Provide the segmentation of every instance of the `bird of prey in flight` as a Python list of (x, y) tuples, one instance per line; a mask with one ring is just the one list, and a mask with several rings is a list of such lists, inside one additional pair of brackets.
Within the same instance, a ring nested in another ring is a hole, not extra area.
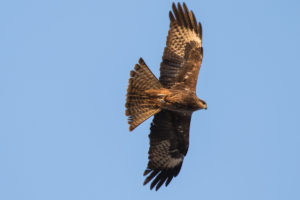
[(185, 3), (175, 5), (173, 2), (172, 7), (173, 12), (169, 11), (170, 22), (170, 26), (160, 68), (160, 76), (159, 81), (148, 67), (141, 57), (138, 63), (130, 73), (129, 85), (128, 85), (126, 101), (126, 116), (128, 116), (129, 130), (132, 131), (140, 124), (150, 117), (154, 115), (149, 134), (150, 142), (150, 148), (148, 154), (149, 161), (146, 169), (144, 173), (145, 178), (144, 185), (151, 181), (150, 189), (154, 188), (158, 190), (162, 184), (168, 185), (173, 178), (177, 176), (181, 168), (184, 158), (187, 153), (189, 145), (189, 133), (191, 117), (193, 112), (200, 109), (207, 109), (207, 103), (196, 96), (196, 88), (198, 76), (203, 56), (202, 39), (202, 29), (201, 24), (197, 22), (193, 12), (189, 11)]

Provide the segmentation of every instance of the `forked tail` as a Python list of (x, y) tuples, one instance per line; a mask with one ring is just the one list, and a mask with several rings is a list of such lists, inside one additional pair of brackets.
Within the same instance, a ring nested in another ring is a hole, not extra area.
[(145, 91), (151, 89), (158, 89), (162, 88), (161, 84), (150, 70), (145, 63), (141, 57), (139, 60), (139, 64), (136, 64), (134, 68), (130, 73), (129, 86), (128, 84), (126, 103), (126, 111), (125, 113), (128, 118), (128, 122), (130, 125), (129, 130), (131, 131), (147, 119), (161, 110), (159, 106), (150, 101), (149, 95), (146, 94)]

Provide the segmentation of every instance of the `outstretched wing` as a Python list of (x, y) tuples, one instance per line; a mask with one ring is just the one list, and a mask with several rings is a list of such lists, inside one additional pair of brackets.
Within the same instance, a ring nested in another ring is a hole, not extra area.
[(179, 2), (177, 6), (173, 3), (172, 5), (173, 13), (170, 11), (169, 15), (170, 19), (170, 28), (168, 33), (166, 45), (162, 59), (160, 70), (160, 79), (159, 79), (163, 86), (169, 88), (173, 87), (177, 87), (186, 88), (195, 91), (198, 77), (199, 70), (201, 65), (203, 55), (202, 40), (202, 29), (201, 24), (197, 22), (194, 15), (192, 11), (189, 11), (183, 2), (183, 9)]
[(150, 139), (149, 160), (147, 168), (144, 173), (144, 176), (148, 175), (145, 180), (144, 185), (153, 180), (150, 187), (151, 189), (156, 186), (156, 190), (158, 190), (164, 182), (166, 186), (170, 183), (173, 178), (177, 176), (181, 168), (184, 157), (188, 151), (189, 141), (189, 130), (190, 126), (191, 114), (181, 113), (167, 110), (163, 110), (156, 114), (151, 125), (151, 132), (149, 136)]

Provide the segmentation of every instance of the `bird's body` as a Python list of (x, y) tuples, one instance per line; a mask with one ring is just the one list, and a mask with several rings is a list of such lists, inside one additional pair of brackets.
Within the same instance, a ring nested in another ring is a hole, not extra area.
[(168, 185), (174, 177), (178, 175), (189, 146), (189, 132), (192, 113), (197, 110), (207, 108), (207, 104), (196, 96), (196, 86), (203, 55), (202, 40), (202, 31), (201, 24), (197, 22), (192, 11), (189, 11), (183, 2), (183, 7), (178, 3), (177, 7), (173, 2), (173, 14), (170, 10), (170, 27), (160, 69), (160, 77), (158, 81), (141, 57), (139, 62), (131, 72), (127, 91), (126, 108), (126, 114), (128, 118), (130, 132), (140, 124), (150, 117), (154, 115), (151, 125), (149, 138), (150, 138), (149, 160), (147, 168), (143, 174), (147, 177), (144, 183), (145, 185), (152, 180), (150, 188), (156, 187), (156, 190), (160, 188), (162, 184)]
[(205, 109), (206, 105), (202, 100), (197, 97), (196, 93), (189, 90), (181, 89), (168, 89), (162, 88), (164, 89), (150, 89), (145, 91), (145, 93), (149, 95), (149, 99), (152, 99), (153, 103), (158, 105), (160, 108), (173, 111), (184, 112), (192, 112), (201, 109)]

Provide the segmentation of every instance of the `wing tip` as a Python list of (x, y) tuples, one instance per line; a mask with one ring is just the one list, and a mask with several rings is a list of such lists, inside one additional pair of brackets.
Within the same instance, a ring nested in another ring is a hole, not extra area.
[(156, 170), (151, 169), (147, 168), (144, 172), (144, 176), (147, 176), (143, 184), (144, 185), (149, 184), (147, 183), (151, 182), (150, 187), (150, 189), (151, 191), (154, 187), (156, 191), (165, 183), (166, 188), (169, 184), (170, 184), (171, 180), (179, 174), (182, 164), (182, 162), (176, 166), (175, 167), (170, 169)]
[(202, 30), (201, 23), (197, 21), (194, 14), (192, 10), (189, 10), (185, 2), (182, 3), (182, 7), (180, 2), (177, 3), (177, 7), (173, 1), (172, 6), (172, 11), (169, 12), (170, 22), (176, 21), (178, 25), (186, 27), (192, 30), (199, 35), (200, 38), (202, 38)]
[(174, 15), (173, 15), (172, 11), (169, 11), (169, 17), (171, 22), (175, 21)]

